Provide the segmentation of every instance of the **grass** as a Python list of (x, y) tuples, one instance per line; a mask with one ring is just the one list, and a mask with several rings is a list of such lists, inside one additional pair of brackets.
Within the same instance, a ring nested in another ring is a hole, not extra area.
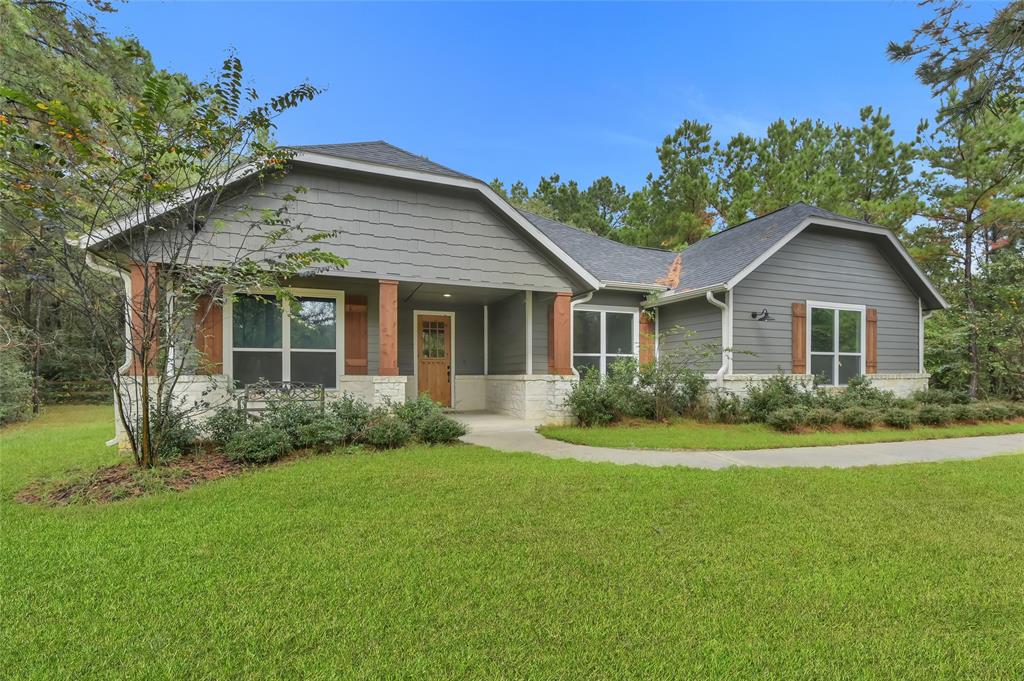
[(35, 423), (0, 432), (0, 572), (3, 576), (0, 666), (7, 678), (519, 677), (886, 678), (1022, 678), (1024, 504), (1024, 454), (973, 461), (843, 470), (739, 469), (715, 471), (594, 464), (502, 453), (470, 446), (407, 449), (383, 454), (319, 456), (190, 488), (106, 505), (57, 508), (13, 504), (12, 494), (36, 476), (113, 463), (117, 456), (101, 445), (112, 429), (107, 408), (55, 408)]
[(946, 426), (919, 426), (909, 429), (877, 428), (865, 430), (812, 431), (792, 433), (777, 431), (763, 424), (752, 423), (736, 424), (724, 424), (688, 421), (669, 424), (654, 423), (630, 424), (587, 428), (564, 426), (544, 426), (538, 431), (546, 437), (576, 444), (605, 447), (663, 450), (740, 450), (905, 441), (1019, 433), (1024, 433), (1024, 421), (950, 425)]

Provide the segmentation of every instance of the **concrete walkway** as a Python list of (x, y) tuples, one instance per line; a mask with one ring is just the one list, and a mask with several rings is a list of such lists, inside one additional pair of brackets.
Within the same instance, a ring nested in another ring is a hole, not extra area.
[(466, 442), (503, 451), (536, 453), (553, 458), (654, 466), (683, 466), (708, 469), (719, 469), (732, 466), (775, 467), (830, 467), (841, 468), (964, 459), (976, 459), (998, 454), (1024, 452), (1024, 434), (1019, 434), (902, 442), (734, 451), (675, 451), (622, 449), (577, 445), (549, 439), (537, 434), (534, 423), (501, 415), (486, 413), (462, 413), (455, 416), (469, 427), (469, 434), (462, 438)]

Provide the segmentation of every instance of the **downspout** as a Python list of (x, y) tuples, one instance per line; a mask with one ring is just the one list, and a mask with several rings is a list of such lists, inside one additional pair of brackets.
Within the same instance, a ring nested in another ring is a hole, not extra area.
[(731, 339), (727, 338), (730, 326), (728, 322), (729, 307), (727, 304), (720, 301), (714, 296), (712, 291), (706, 293), (706, 301), (722, 310), (722, 364), (716, 374), (716, 385), (720, 388), (724, 387), (724, 377), (729, 368), (729, 360), (727, 348), (731, 347)]
[[(118, 375), (126, 374), (132, 365), (131, 344), (131, 323), (129, 306), (131, 299), (131, 276), (122, 270), (101, 264), (94, 258), (93, 254), (87, 251), (85, 257), (86, 265), (91, 269), (115, 277), (121, 278), (126, 294), (125, 335), (126, 343), (124, 364), (117, 368)], [(113, 446), (119, 444), (116, 436), (106, 442), (106, 446)]]
[[(572, 298), (570, 302), (570, 344), (574, 336), (574, 315), (576, 304), (583, 304), (590, 301), (595, 291), (590, 291), (585, 294)], [(572, 364), (572, 352), (570, 352), (570, 362), (572, 373), (578, 380), (580, 376), (579, 373)]]

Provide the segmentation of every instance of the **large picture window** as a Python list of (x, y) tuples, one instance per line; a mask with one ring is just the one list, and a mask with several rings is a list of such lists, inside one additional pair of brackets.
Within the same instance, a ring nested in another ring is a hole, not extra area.
[(274, 296), (246, 294), (235, 296), (231, 308), (231, 374), (236, 387), (241, 387), (263, 380), (274, 382), (283, 381), (324, 385), (327, 389), (337, 389), (338, 361), (342, 337), (338, 317), (340, 296), (299, 296), (293, 311), (282, 305)]
[(609, 367), (616, 359), (631, 357), (636, 358), (639, 350), (638, 312), (634, 310), (615, 308), (603, 308), (581, 306), (576, 308), (573, 315), (573, 365), (581, 375), (589, 371), (599, 371), (602, 375), (606, 375)]
[(864, 373), (864, 357), (863, 353), (865, 324), (864, 320), (865, 310), (864, 306), (856, 306), (825, 303), (808, 303), (810, 322), (808, 332), (809, 353), (810, 357), (809, 372), (817, 377), (823, 385), (846, 386), (850, 379)]

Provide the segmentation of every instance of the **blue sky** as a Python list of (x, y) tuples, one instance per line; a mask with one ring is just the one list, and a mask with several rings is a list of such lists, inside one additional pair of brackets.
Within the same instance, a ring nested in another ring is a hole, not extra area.
[[(929, 13), (913, 4), (890, 2), (849, 3), (509, 4), (413, 4), (130, 2), (102, 22), (113, 34), (135, 34), (160, 66), (201, 78), (209, 76), (232, 47), (242, 59), (249, 83), (265, 95), (275, 94), (305, 79), (327, 90), (320, 98), (281, 118), (278, 139), (286, 145), (383, 139), (482, 179), (526, 180), (532, 187), (539, 176), (557, 172), (585, 183), (605, 173), (634, 190), (657, 165), (655, 146), (686, 117), (711, 122), (720, 139), (741, 131), (758, 135), (775, 118), (810, 117), (853, 124), (863, 104), (879, 105), (889, 112), (900, 135), (911, 136), (918, 121), (935, 111), (929, 92), (914, 79), (912, 66), (888, 63), (884, 50), (889, 39), (904, 39)], [(998, 5), (979, 3), (971, 15), (988, 17)]]

